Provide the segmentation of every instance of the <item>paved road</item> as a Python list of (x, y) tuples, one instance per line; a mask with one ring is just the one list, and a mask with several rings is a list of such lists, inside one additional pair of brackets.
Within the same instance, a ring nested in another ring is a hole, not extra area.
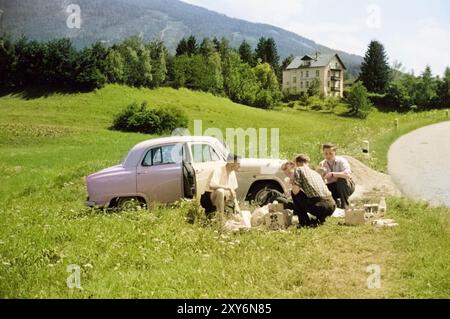
[(388, 156), (388, 167), (389, 173), (404, 195), (411, 197), (422, 199), (438, 205), (442, 204), (450, 206), (450, 121), (441, 123), (421, 128), (406, 135), (397, 140), (390, 148)]

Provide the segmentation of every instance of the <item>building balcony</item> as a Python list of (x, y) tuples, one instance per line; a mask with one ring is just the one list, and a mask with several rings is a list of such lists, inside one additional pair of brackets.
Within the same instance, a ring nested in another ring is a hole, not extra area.
[(340, 80), (340, 76), (331, 76), (331, 80), (334, 81), (339, 81)]
[(331, 87), (331, 91), (334, 92), (340, 92), (340, 87), (333, 87), (335, 86)]

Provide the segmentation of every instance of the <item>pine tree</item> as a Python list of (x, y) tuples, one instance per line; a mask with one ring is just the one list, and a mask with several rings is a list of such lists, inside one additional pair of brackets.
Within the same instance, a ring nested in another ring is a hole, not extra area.
[(187, 54), (191, 56), (192, 55), (198, 54), (198, 46), (196, 38), (192, 35), (187, 39)]
[(199, 53), (204, 56), (208, 56), (216, 52), (216, 49), (214, 43), (208, 38), (204, 38), (199, 48)]
[(444, 75), (443, 79), (439, 82), (438, 93), (439, 99), (439, 103), (441, 108), (450, 108), (450, 68), (448, 67), (447, 67), (444, 73)]
[(242, 61), (243, 62), (248, 64), (252, 66), (254, 65), (254, 58), (251, 46), (250, 45), (247, 41), (244, 40), (241, 44), (238, 50), (239, 50), (240, 57)]
[(178, 44), (176, 50), (176, 56), (180, 56), (188, 53), (188, 49), (187, 42), (185, 38), (182, 38)]
[(294, 57), (291, 53), (289, 56), (285, 58), (282, 62), (281, 68), (282, 70), (286, 70), (287, 67), (291, 64), (294, 59)]
[(268, 63), (277, 74), (279, 70), (279, 57), (276, 44), (273, 38), (267, 38), (261, 37), (259, 41), (255, 50), (255, 55), (259, 62), (264, 63)]
[(363, 83), (369, 92), (384, 93), (390, 81), (390, 68), (388, 64), (388, 59), (384, 47), (380, 42), (376, 41), (371, 41), (365, 56), (364, 60), (361, 65), (361, 70), (359, 78)]
[(12, 78), (15, 66), (16, 60), (14, 44), (10, 38), (5, 36), (6, 37), (0, 37), (0, 87), (5, 87), (11, 85), (13, 80)]
[(415, 99), (417, 106), (423, 109), (426, 108), (431, 108), (436, 101), (437, 97), (437, 82), (432, 73), (430, 66), (427, 66), (419, 79), (416, 84), (415, 93)]

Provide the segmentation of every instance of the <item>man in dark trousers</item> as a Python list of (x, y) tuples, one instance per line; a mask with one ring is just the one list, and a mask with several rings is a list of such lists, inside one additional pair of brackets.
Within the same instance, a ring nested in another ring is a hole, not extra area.
[[(287, 176), (291, 178), (292, 186), (292, 197), (294, 204), (294, 213), (298, 215), (300, 227), (312, 227), (320, 225), (324, 223), (327, 217), (332, 215), (336, 208), (336, 204), (332, 196), (320, 174), (310, 168), (309, 165), (310, 160), (308, 156), (302, 154), (297, 156), (295, 160), (296, 167), (292, 173), (293, 168), (291, 164), (286, 163), (282, 168)], [(308, 215), (308, 213), (316, 217), (316, 220), (311, 220)]]
[(355, 184), (352, 178), (352, 173), (350, 165), (346, 158), (340, 156), (336, 156), (336, 152), (337, 148), (336, 145), (330, 144), (326, 144), (322, 147), (324, 158), (325, 158), (320, 164), (321, 168), (326, 172), (324, 177), (328, 188), (331, 192), (334, 199), (338, 204), (338, 208), (345, 209), (349, 206), (349, 197), (355, 192)]

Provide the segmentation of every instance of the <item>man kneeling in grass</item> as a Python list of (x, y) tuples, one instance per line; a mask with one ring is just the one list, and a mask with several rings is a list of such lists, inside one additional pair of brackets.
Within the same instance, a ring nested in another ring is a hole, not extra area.
[[(294, 213), (299, 216), (299, 227), (312, 227), (320, 225), (324, 223), (327, 217), (332, 215), (336, 208), (336, 204), (331, 193), (328, 189), (320, 174), (310, 168), (309, 165), (310, 160), (308, 156), (304, 155), (298, 155), (295, 160), (295, 163), (289, 162), (285, 163), (282, 168), (286, 175), (291, 178), (292, 184), (292, 197), (294, 204)], [(310, 220), (308, 213), (316, 217), (316, 220)]]
[(325, 159), (320, 163), (321, 168), (325, 170), (325, 178), (328, 188), (331, 192), (334, 199), (338, 204), (338, 208), (345, 209), (349, 206), (349, 197), (355, 192), (355, 184), (352, 178), (352, 171), (349, 162), (344, 157), (336, 156), (337, 147), (333, 144), (324, 144), (322, 148), (323, 154)]

